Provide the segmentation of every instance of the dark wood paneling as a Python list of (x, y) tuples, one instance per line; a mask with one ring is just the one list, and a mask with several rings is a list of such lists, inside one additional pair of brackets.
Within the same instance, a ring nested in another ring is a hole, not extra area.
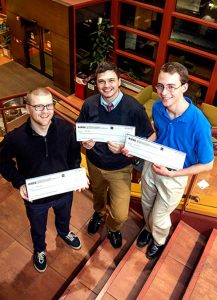
[(1, 5), (2, 13), (5, 14), (6, 14), (6, 0), (1, 0)]
[(53, 79), (54, 83), (56, 86), (70, 94), (72, 92), (74, 83), (73, 79), (71, 75), (70, 69), (70, 65), (63, 62), (54, 57), (53, 58)]
[(27, 64), (25, 56), (24, 47), (22, 41), (21, 41), (18, 43), (17, 44), (16, 38), (12, 36), (11, 41), (11, 47), (10, 45), (12, 55), (14, 60), (15, 61), (26, 67), (27, 67)]
[(19, 19), (18, 21), (15, 14), (8, 11), (7, 14), (7, 21), (10, 29), (11, 35), (23, 41), (25, 37), (24, 28), (21, 24), (21, 20)]
[(54, 57), (66, 64), (69, 64), (70, 58), (69, 40), (69, 39), (63, 37), (52, 32), (52, 47), (53, 57)]
[(69, 5), (64, 4), (63, 2), (59, 3), (51, 0), (33, 0), (29, 1), (23, 0), (7, 0), (7, 12), (11, 12), (28, 20), (33, 20), (37, 21), (38, 25), (47, 29), (51, 30), (51, 31), (63, 36), (68, 37), (69, 33), (68, 26), (68, 11)]

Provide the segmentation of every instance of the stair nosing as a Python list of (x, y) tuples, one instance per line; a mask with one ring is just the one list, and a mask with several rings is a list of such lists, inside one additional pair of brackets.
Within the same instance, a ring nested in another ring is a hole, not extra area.
[(95, 300), (99, 300), (102, 299), (102, 298), (108, 290), (111, 285), (114, 281), (117, 276), (125, 265), (129, 258), (133, 253), (133, 252), (136, 248), (136, 242), (134, 242), (128, 250), (113, 272), (110, 277), (107, 281), (103, 287), (100, 292), (95, 299)]
[(211, 249), (215, 239), (217, 235), (217, 230), (215, 229), (213, 229), (207, 242), (204, 249), (199, 261), (195, 269), (191, 279), (183, 296), (183, 300), (191, 299), (190, 298), (190, 297), (196, 285), (198, 279), (209, 253), (210, 248)]
[[(89, 258), (81, 269), (78, 273), (70, 283), (62, 294), (60, 298), (58, 299), (63, 300), (65, 296), (66, 297), (73, 287), (79, 282), (82, 275), (86, 268), (87, 267), (91, 264), (103, 249), (103, 246), (107, 244), (108, 242), (108, 241), (105, 236), (102, 242), (98, 246), (94, 252)], [(100, 239), (99, 240), (100, 242)]]
[(142, 300), (147, 292), (150, 286), (157, 274), (163, 263), (171, 248), (174, 243), (174, 239), (175, 241), (177, 237), (184, 225), (185, 225), (189, 226), (181, 220), (180, 220), (176, 228), (171, 237), (164, 250), (157, 262), (148, 278), (138, 296), (136, 299), (137, 300)]

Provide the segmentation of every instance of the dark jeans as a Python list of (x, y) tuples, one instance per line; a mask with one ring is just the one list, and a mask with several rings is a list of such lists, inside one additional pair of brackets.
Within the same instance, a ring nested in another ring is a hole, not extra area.
[(25, 201), (25, 205), (28, 218), (30, 222), (31, 228), (31, 236), (32, 238), (34, 251), (37, 252), (45, 251), (46, 248), (45, 237), (47, 222), (48, 212), (49, 208), (53, 208), (55, 215), (55, 224), (57, 231), (60, 236), (66, 236), (69, 231), (69, 224), (71, 215), (72, 197), (72, 193), (69, 193), (62, 195), (56, 200), (47, 203), (41, 204), (36, 204), (29, 202)]

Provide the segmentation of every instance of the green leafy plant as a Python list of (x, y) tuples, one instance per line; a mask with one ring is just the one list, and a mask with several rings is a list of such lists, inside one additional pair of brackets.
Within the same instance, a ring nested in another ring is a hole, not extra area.
[(114, 50), (113, 49), (115, 38), (111, 33), (111, 30), (112, 26), (110, 23), (110, 19), (103, 18), (99, 18), (98, 21), (97, 26), (97, 30), (92, 33), (90, 35), (92, 43), (92, 52), (90, 66), (90, 71), (94, 71), (98, 65), (99, 64), (104, 61), (109, 60), (111, 59), (111, 55)]
[(9, 49), (10, 41), (11, 43), (11, 38), (9, 32), (6, 32), (3, 36), (3, 41), (2, 45), (3, 43), (3, 48)]

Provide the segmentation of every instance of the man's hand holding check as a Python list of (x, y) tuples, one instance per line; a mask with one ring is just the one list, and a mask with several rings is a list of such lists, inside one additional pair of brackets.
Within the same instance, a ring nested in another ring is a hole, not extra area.
[(157, 174), (165, 176), (173, 177), (174, 173), (170, 170), (178, 170), (182, 169), (185, 161), (186, 154), (180, 151), (152, 142), (136, 136), (127, 135), (124, 151), (128, 155), (130, 154), (143, 159), (149, 161), (153, 163), (153, 168)]
[[(86, 172), (84, 168), (79, 168), (56, 173), (51, 174), (32, 178), (26, 180), (26, 185), (21, 186), (20, 190), (20, 194), (24, 196), (23, 198), (31, 202), (31, 201), (55, 195), (72, 191), (80, 191), (89, 187), (89, 180), (87, 177)], [(26, 197), (25, 188), (27, 189), (28, 197)]]

